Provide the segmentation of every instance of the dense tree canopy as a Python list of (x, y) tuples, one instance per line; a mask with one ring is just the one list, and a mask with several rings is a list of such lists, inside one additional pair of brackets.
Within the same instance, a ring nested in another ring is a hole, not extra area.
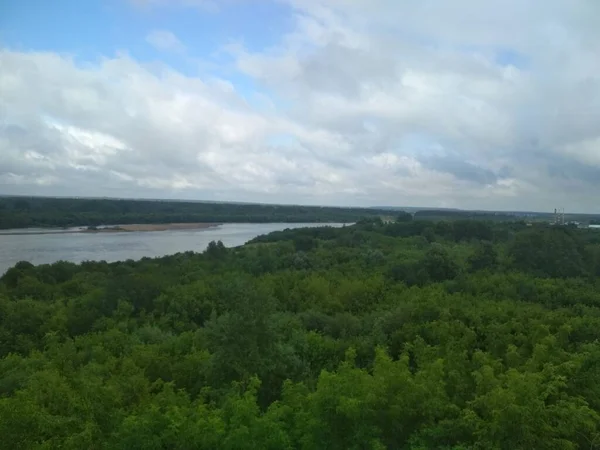
[(3, 446), (13, 449), (432, 449), (600, 449), (600, 245), (594, 232), (553, 227), (461, 221), (432, 223), (400, 220), (394, 224), (370, 219), (350, 227), (287, 230), (260, 237), (241, 247), (228, 249), (216, 241), (202, 255), (192, 252), (142, 261), (66, 263), (36, 266), (22, 261), (0, 278), (0, 433)]

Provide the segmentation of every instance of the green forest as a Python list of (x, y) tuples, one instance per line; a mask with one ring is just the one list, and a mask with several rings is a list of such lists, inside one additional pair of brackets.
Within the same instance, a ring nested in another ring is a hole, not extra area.
[(288, 230), (258, 237), (242, 247), (228, 248), (215, 241), (202, 253), (185, 253), (139, 261), (66, 263), (36, 266), (21, 261), (0, 278), (0, 447), (8, 449), (341, 449), (461, 449), (599, 449), (600, 440), (600, 232), (565, 227), (465, 220), (445, 221), (404, 221), (389, 223), (373, 217), (342, 228), (323, 227)]
[[(186, 223), (238, 223), (242, 222), (261, 223), (306, 223), (311, 222), (328, 223), (346, 223), (355, 222), (365, 217), (377, 217), (390, 214), (390, 212), (375, 209), (284, 205), (221, 203), (154, 200), (87, 199), (36, 197), (0, 197), (0, 229), (46, 227), (63, 227), (131, 224)], [(394, 212), (394, 216), (401, 214), (410, 217), (408, 213)]]

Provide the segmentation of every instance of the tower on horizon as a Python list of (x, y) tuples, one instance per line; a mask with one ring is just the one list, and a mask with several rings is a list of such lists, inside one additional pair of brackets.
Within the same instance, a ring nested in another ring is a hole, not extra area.
[(553, 224), (558, 225), (564, 225), (565, 223), (565, 217), (564, 208), (555, 208), (554, 211), (554, 217)]

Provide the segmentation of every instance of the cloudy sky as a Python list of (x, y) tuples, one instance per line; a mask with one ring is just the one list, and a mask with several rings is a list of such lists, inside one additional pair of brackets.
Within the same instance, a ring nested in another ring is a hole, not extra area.
[(7, 0), (0, 2), (0, 194), (75, 195), (251, 201), (306, 204), (422, 206), (523, 210), (600, 211), (600, 0), (126, 0)]

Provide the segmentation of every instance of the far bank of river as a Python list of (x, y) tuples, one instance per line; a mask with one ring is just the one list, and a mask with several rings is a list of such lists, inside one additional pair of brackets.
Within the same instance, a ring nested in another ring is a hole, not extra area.
[(201, 252), (205, 250), (209, 242), (221, 240), (227, 247), (242, 245), (256, 236), (290, 228), (325, 226), (339, 227), (345, 225), (338, 223), (260, 223), (228, 224), (182, 224), (144, 225), (123, 225), (119, 227), (141, 227), (141, 229), (113, 230), (109, 232), (87, 231), (85, 227), (66, 229), (36, 229), (4, 230), (0, 231), (0, 275), (19, 261), (28, 261), (34, 264), (46, 264), (61, 260), (71, 261), (76, 263), (88, 260), (103, 260), (110, 262), (131, 259), (136, 260), (145, 257), (157, 257), (180, 252), (191, 251)]
[(223, 224), (217, 223), (168, 223), (164, 224), (135, 224), (113, 225), (108, 225), (84, 227), (46, 228), (36, 228), (16, 229), (0, 230), (0, 236), (7, 235), (27, 235), (85, 233), (103, 233), (126, 232), (140, 232), (157, 231), (180, 230), (196, 230), (216, 227)]

